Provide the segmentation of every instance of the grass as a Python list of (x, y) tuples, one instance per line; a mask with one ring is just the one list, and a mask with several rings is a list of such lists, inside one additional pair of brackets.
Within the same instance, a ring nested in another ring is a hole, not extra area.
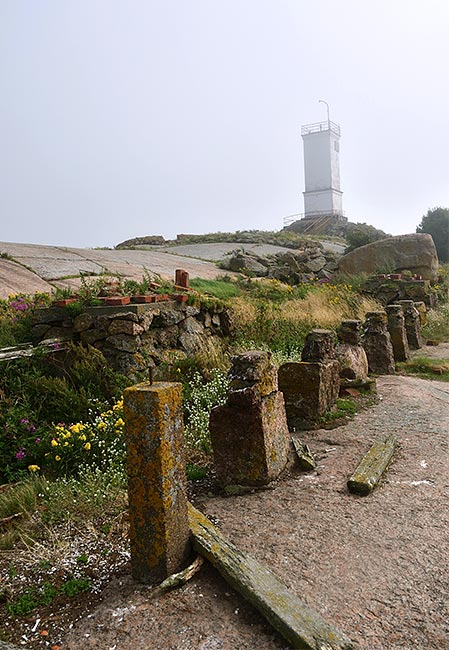
[(439, 359), (423, 357), (416, 357), (409, 361), (400, 363), (397, 364), (397, 370), (402, 374), (409, 374), (417, 376), (421, 378), (445, 381), (449, 381), (449, 360), (445, 359)]
[(197, 291), (202, 293), (209, 294), (221, 300), (226, 301), (232, 298), (242, 295), (243, 292), (241, 288), (237, 283), (230, 280), (220, 279), (210, 280), (195, 278), (190, 281), (190, 286)]
[(275, 352), (289, 355), (298, 353), (302, 348), (306, 335), (312, 329), (317, 327), (336, 330), (343, 319), (364, 319), (366, 312), (380, 310), (380, 305), (374, 300), (358, 294), (348, 285), (335, 285), (323, 284), (309, 287), (301, 293), (302, 287), (293, 288), (276, 281), (268, 281), (268, 292), (277, 294), (277, 299), (260, 297), (260, 288), (256, 290), (256, 295), (250, 293), (232, 300), (232, 306), (234, 317), (236, 343), (241, 346), (248, 341), (255, 343), (252, 347), (264, 346)]
[(438, 309), (432, 309), (428, 311), (426, 317), (427, 319), (425, 324), (422, 329), (422, 334), (424, 338), (435, 340), (439, 342), (449, 341), (449, 302), (441, 305)]
[(343, 419), (341, 418), (351, 419), (355, 416), (356, 412), (356, 405), (353, 400), (348, 399), (338, 398), (335, 405), (334, 409), (328, 412), (322, 419), (323, 423), (334, 422), (332, 421)]

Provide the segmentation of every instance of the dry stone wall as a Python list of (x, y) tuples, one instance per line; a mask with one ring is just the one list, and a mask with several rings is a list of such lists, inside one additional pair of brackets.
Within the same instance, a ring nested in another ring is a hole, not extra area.
[(116, 307), (112, 306), (89, 307), (74, 317), (66, 307), (52, 307), (37, 311), (33, 328), (33, 339), (35, 343), (51, 338), (60, 338), (91, 345), (100, 350), (115, 370), (131, 377), (137, 373), (155, 367), (174, 358), (181, 358), (205, 350), (214, 338), (222, 337), (229, 334), (232, 324), (230, 312), (214, 308), (206, 309), (172, 301), (151, 304), (130, 304)]

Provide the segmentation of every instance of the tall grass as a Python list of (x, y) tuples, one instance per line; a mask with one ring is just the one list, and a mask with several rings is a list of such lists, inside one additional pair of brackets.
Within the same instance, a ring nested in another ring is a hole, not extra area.
[(423, 326), (422, 331), (423, 336), (428, 339), (433, 339), (440, 342), (449, 341), (449, 304), (447, 303), (442, 305), (437, 309), (430, 310), (427, 314), (427, 323)]
[(379, 303), (373, 299), (362, 296), (347, 286), (322, 285), (311, 288), (303, 298), (293, 298), (276, 303), (266, 300), (259, 300), (251, 297), (237, 298), (232, 303), (236, 327), (236, 338), (238, 343), (250, 341), (256, 346), (263, 345), (275, 352), (290, 353), (301, 348), (308, 332), (314, 328), (336, 329), (343, 319), (364, 319), (366, 312), (381, 309)]

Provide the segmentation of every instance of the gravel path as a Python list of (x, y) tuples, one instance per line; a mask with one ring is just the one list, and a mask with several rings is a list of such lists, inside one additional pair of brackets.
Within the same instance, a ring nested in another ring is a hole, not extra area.
[[(357, 650), (441, 650), (449, 648), (448, 567), (448, 471), (449, 383), (388, 375), (377, 380), (381, 402), (356, 416), (355, 420), (337, 429), (308, 432), (302, 437), (320, 457), (318, 470), (308, 475), (293, 469), (273, 488), (234, 498), (203, 498), (197, 505), (218, 522), (225, 536), (275, 571), (300, 598), (347, 634)], [(178, 649), (187, 650), (281, 649), (289, 646), (207, 565), (190, 583), (155, 600), (150, 589), (134, 585), (128, 575), (114, 581), (105, 592), (103, 601), (91, 614), (75, 623), (62, 637), (62, 650), (90, 647), (100, 650)], [(397, 433), (401, 443), (382, 485), (367, 498), (348, 494), (345, 481), (376, 437), (385, 433)]]

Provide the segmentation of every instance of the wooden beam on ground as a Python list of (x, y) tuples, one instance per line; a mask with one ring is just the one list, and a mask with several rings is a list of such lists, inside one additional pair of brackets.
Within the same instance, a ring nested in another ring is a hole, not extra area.
[(397, 437), (393, 434), (389, 436), (381, 438), (375, 441), (354, 472), (347, 481), (348, 488), (351, 492), (362, 495), (367, 495), (375, 488), (390, 462), (397, 444)]
[(297, 438), (292, 438), (293, 445), (297, 455), (299, 467), (305, 471), (311, 471), (317, 467), (317, 463), (313, 454), (307, 445), (303, 443)]
[(245, 598), (258, 609), (274, 628), (297, 649), (308, 650), (351, 650), (353, 646), (350, 640), (303, 603), (281, 581), (271, 570), (264, 567), (256, 560), (249, 555), (241, 551), (223, 538), (217, 528), (201, 513), (189, 503), (189, 521), (195, 550), (211, 562), (228, 582)]

